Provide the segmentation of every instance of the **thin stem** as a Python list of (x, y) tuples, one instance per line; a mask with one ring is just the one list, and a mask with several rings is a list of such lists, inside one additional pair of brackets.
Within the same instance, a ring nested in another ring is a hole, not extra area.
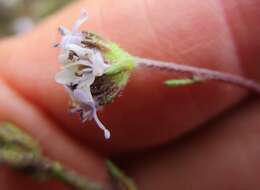
[(100, 185), (96, 183), (86, 179), (72, 171), (65, 168), (60, 164), (57, 162), (51, 162), (51, 168), (50, 166), (48, 173), (49, 171), (50, 175), (62, 181), (66, 184), (78, 190), (101, 190), (103, 189)]
[(0, 123), (0, 164), (6, 164), (28, 175), (36, 177), (40, 179), (48, 179), (55, 178), (59, 180), (68, 185), (74, 189), (81, 190), (100, 190), (104, 189), (101, 185), (93, 181), (93, 182), (78, 174), (70, 169), (64, 167), (59, 163), (55, 161), (50, 160), (43, 155), (40, 147), (35, 140), (29, 135), (10, 123)]
[(162, 70), (173, 72), (188, 74), (192, 76), (200, 77), (205, 80), (210, 80), (221, 81), (227, 83), (232, 84), (249, 89), (250, 89), (258, 93), (260, 93), (260, 84), (252, 80), (239, 76), (228, 73), (221, 72), (219, 71), (215, 71), (203, 68), (198, 68), (190, 66), (177, 64), (176, 63), (160, 61), (143, 58), (137, 57), (135, 57), (136, 63), (143, 66), (150, 67)]
[(107, 161), (107, 168), (109, 173), (112, 178), (113, 181), (118, 188), (116, 189), (133, 190), (138, 190), (137, 186), (136, 185), (133, 180), (129, 177), (125, 175), (125, 173), (121, 170), (112, 162), (108, 160)]
[(174, 87), (183, 86), (191, 85), (203, 82), (204, 80), (200, 78), (196, 77), (191, 77), (193, 78), (176, 79), (168, 80), (164, 82), (165, 84), (166, 85), (170, 87)]

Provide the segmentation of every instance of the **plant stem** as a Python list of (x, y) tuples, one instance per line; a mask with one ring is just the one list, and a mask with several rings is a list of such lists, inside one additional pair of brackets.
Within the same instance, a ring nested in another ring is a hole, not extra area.
[(122, 171), (112, 162), (108, 160), (107, 161), (107, 168), (109, 173), (113, 180), (114, 184), (117, 188), (117, 189), (132, 190), (136, 190), (138, 189), (136, 185), (132, 179), (125, 175), (123, 171)]
[(36, 141), (31, 136), (27, 134), (23, 131), (10, 123), (0, 123), (0, 164), (6, 164), (17, 170), (22, 172), (25, 174), (41, 179), (46, 179), (54, 178), (68, 185), (74, 189), (81, 190), (103, 190), (102, 186), (94, 182), (89, 180), (70, 169), (66, 168), (59, 162), (50, 160), (43, 155), (40, 147)]
[(233, 74), (216, 71), (203, 68), (199, 68), (191, 66), (185, 65), (181, 65), (176, 63), (160, 61), (143, 58), (138, 57), (134, 57), (138, 66), (139, 65), (158, 69), (172, 72), (188, 74), (189, 75), (202, 78), (204, 80), (214, 80), (236, 85), (245, 88), (250, 89), (258, 93), (260, 93), (260, 84), (255, 81), (239, 76)]
[(57, 162), (50, 162), (52, 163), (50, 168), (49, 171), (50, 175), (62, 181), (66, 184), (79, 190), (102, 190), (103, 188), (101, 186), (94, 182), (92, 182), (75, 173), (74, 171), (66, 169), (62, 165)]
[[(0, 123), (0, 164), (6, 164), (16, 170), (22, 172), (27, 175), (33, 176), (37, 179), (46, 180), (53, 178), (58, 180), (69, 186), (73, 189), (82, 190), (103, 190), (106, 188), (101, 185), (82, 176), (76, 172), (70, 169), (65, 167), (60, 163), (56, 161), (51, 160), (42, 154), (41, 148), (35, 140), (29, 135), (14, 125), (10, 123), (4, 122), (6, 123)], [(127, 176), (115, 165), (111, 161), (107, 160), (107, 169), (113, 183), (112, 189), (137, 190), (135, 183)]]

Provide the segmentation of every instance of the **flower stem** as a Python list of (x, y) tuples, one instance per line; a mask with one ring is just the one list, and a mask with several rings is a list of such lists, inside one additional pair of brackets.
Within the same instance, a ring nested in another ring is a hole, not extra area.
[(144, 58), (136, 57), (135, 58), (137, 65), (154, 68), (167, 71), (186, 74), (191, 75), (191, 77), (198, 77), (204, 80), (212, 80), (219, 81), (235, 85), (255, 91), (255, 92), (260, 93), (260, 84), (255, 81), (239, 76), (233, 74), (216, 71), (203, 68), (199, 68), (191, 66), (176, 64), (178, 63), (167, 62), (148, 59)]

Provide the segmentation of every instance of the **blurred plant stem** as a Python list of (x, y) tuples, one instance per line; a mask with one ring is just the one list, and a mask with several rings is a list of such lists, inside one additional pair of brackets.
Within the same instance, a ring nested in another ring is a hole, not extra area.
[(35, 177), (39, 179), (44, 179), (55, 178), (72, 187), (76, 189), (83, 190), (100, 190), (103, 188), (101, 186), (77, 174), (73, 171), (65, 168), (58, 162), (50, 160), (43, 155), (40, 148), (35, 140), (25, 133), (13, 125), (9, 123), (4, 123), (0, 125), (0, 163), (9, 165), (11, 167), (24, 173)]
[(108, 160), (107, 161), (107, 165), (108, 171), (112, 179), (112, 182), (116, 188), (116, 189), (129, 190), (136, 190), (138, 189), (136, 185), (132, 179), (125, 175), (123, 171), (122, 171), (112, 162)]
[[(43, 155), (40, 147), (34, 139), (20, 129), (16, 127), (10, 123), (2, 123), (0, 126), (0, 164), (6, 164), (18, 171), (22, 172), (27, 175), (33, 176), (37, 179), (46, 180), (52, 178), (56, 179), (73, 188), (79, 190), (100, 190), (105, 189), (100, 185), (91, 181), (71, 170), (62, 166), (62, 164), (56, 161), (52, 161)], [(123, 174), (111, 161), (107, 161), (107, 168), (112, 180), (114, 186), (112, 189), (116, 189), (135, 190), (137, 189), (134, 184), (132, 180)]]

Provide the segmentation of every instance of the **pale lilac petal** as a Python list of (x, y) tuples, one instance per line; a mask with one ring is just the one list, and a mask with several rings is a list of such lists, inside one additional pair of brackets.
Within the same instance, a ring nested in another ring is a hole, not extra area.
[[(65, 85), (76, 85), (80, 84), (80, 86), (89, 86), (94, 82), (95, 78), (92, 73), (92, 68), (86, 68), (80, 71), (81, 72), (76, 71), (78, 70), (78, 65), (83, 65), (78, 62), (75, 63), (67, 64), (61, 71), (56, 74), (55, 79), (57, 83)], [(79, 74), (81, 74), (81, 76), (78, 75)], [(87, 64), (83, 64), (85, 65)], [(77, 75), (76, 74), (77, 72)]]
[(82, 110), (80, 115), (81, 117), (82, 122), (84, 122), (93, 118), (93, 114), (95, 109), (95, 104), (92, 97), (91, 93), (89, 93), (80, 89), (77, 89), (73, 91), (74, 100), (75, 99), (78, 103), (79, 101), (80, 106)]
[(70, 32), (67, 28), (63, 26), (59, 26), (58, 30), (61, 35), (64, 36), (70, 34)]
[(90, 49), (81, 47), (80, 45), (76, 45), (76, 43), (69, 43), (71, 44), (67, 44), (65, 48), (65, 50), (69, 50), (73, 51), (81, 58), (86, 58), (88, 54), (91, 54), (92, 52)]
[(74, 73), (74, 72), (68, 69), (65, 69), (57, 73), (55, 77), (55, 81), (60, 84), (67, 85), (65, 84), (69, 84), (76, 80), (77, 78)]
[(78, 84), (78, 87), (76, 88), (83, 89), (85, 90), (83, 91), (88, 91), (86, 92), (90, 93), (90, 89), (91, 83), (92, 85), (95, 79), (95, 76), (91, 73), (85, 73), (83, 76), (78, 79), (77, 79), (74, 81), (73, 82), (74, 84)]
[(90, 67), (92, 67), (92, 64), (87, 60), (79, 60), (73, 64), (84, 65)]
[(78, 29), (83, 23), (87, 21), (88, 17), (87, 12), (84, 10), (82, 10), (80, 15), (73, 25), (72, 29), (72, 33), (76, 33)]
[(81, 35), (77, 35), (70, 34), (63, 36), (61, 40), (60, 47), (60, 48), (65, 49), (67, 45), (72, 44), (81, 45), (82, 37)]
[(80, 103), (83, 104), (83, 103), (88, 105), (91, 104), (91, 107), (93, 103), (94, 105), (94, 101), (90, 91), (90, 90), (89, 86), (88, 88), (83, 89), (85, 90), (79, 89), (77, 89), (73, 91), (73, 95), (76, 100)]
[(84, 110), (83, 113), (82, 118), (83, 116), (83, 121), (89, 119), (89, 118), (93, 118), (95, 121), (97, 125), (100, 129), (104, 131), (104, 135), (106, 139), (109, 139), (110, 137), (110, 131), (102, 124), (97, 115), (97, 111), (91, 93), (89, 93), (89, 94), (82, 90), (78, 89), (76, 89), (73, 93), (76, 100), (77, 100), (81, 103)]
[(59, 54), (58, 59), (59, 63), (63, 64), (64, 65), (69, 63), (71, 61), (68, 59), (69, 55), (69, 51), (63, 51)]
[(93, 74), (96, 76), (102, 76), (104, 74), (105, 70), (106, 69), (110, 66), (107, 64), (105, 64), (104, 60), (100, 52), (98, 51), (94, 51), (90, 58), (93, 65)]
[(92, 74), (92, 68), (84, 68), (86, 69), (82, 69), (81, 71), (77, 72), (81, 75), (85, 73), (90, 74)]

